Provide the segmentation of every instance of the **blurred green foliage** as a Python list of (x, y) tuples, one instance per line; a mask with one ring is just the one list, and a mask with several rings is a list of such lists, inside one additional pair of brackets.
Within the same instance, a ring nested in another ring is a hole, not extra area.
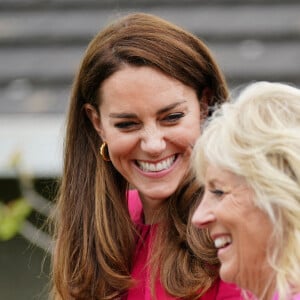
[(21, 198), (11, 201), (6, 204), (0, 202), (0, 240), (8, 240), (14, 237), (20, 230), (23, 224), (24, 220), (28, 217), (32, 210), (32, 208), (29, 204), (25, 198)]
[(54, 196), (56, 187), (54, 179), (39, 179), (29, 172), (23, 163), (21, 152), (17, 149), (8, 160), (8, 164), (13, 174), (13, 179), (1, 179), (0, 184), (0, 241), (5, 241), (12, 240), (18, 234), (33, 244), (43, 249), (47, 252), (51, 251), (52, 243), (47, 220), (51, 217), (53, 206), (51, 200)]

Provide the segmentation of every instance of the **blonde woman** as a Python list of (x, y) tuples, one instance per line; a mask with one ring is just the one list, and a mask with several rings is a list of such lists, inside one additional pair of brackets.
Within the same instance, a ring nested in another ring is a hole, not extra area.
[(246, 290), (253, 292), (259, 299), (278, 299), (283, 300), (300, 299), (300, 90), (286, 84), (262, 82), (252, 84), (243, 90), (236, 101), (224, 104), (214, 115), (194, 148), (193, 161), (198, 181), (205, 186), (204, 195), (191, 220), (196, 227), (208, 229), (216, 247), (221, 264), (220, 275), (224, 281), (234, 283)]

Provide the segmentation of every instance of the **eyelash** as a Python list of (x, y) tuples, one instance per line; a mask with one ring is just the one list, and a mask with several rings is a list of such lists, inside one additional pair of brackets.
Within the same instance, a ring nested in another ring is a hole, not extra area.
[(181, 112), (176, 112), (178, 113), (172, 113), (166, 116), (163, 120), (166, 120), (168, 122), (173, 123), (177, 121), (185, 116), (185, 114)]
[(131, 121), (126, 121), (124, 122), (117, 123), (114, 125), (116, 128), (123, 129), (127, 129), (138, 125), (138, 123)]
[(225, 194), (224, 191), (223, 191), (219, 189), (213, 189), (215, 190), (210, 190), (210, 192), (218, 197), (220, 197), (224, 195)]
[[(177, 112), (179, 113), (172, 113), (168, 115), (164, 118), (163, 117), (162, 121), (166, 121), (168, 123), (173, 124), (171, 123), (176, 123), (177, 121), (185, 116), (185, 114), (180, 112), (181, 113)], [(133, 127), (139, 126), (140, 124), (140, 123), (132, 121), (123, 121), (125, 122), (120, 122), (115, 124), (114, 126), (119, 129), (124, 129), (122, 130), (130, 129)]]

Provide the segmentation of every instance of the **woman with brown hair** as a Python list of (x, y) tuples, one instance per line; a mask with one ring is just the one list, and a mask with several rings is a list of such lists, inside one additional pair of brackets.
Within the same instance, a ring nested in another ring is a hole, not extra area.
[(227, 98), (227, 87), (222, 74), (206, 46), (196, 37), (171, 23), (151, 15), (137, 13), (122, 18), (101, 31), (91, 42), (87, 49), (74, 83), (69, 110), (65, 145), (64, 168), (57, 206), (55, 233), (56, 244), (53, 259), (54, 294), (56, 299), (231, 299), (240, 299), (240, 291), (235, 287), (221, 282), (218, 276), (219, 263), (212, 243), (207, 234), (191, 227), (191, 213), (202, 190), (190, 174), (189, 161), (192, 147), (200, 132), (200, 126), (208, 114), (210, 106)]

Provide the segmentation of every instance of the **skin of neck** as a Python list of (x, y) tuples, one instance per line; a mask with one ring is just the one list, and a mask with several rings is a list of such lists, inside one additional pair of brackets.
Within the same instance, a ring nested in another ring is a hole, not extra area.
[[(249, 281), (247, 285), (247, 290), (248, 290), (258, 298), (256, 299), (265, 300), (272, 300), (274, 296), (275, 290), (275, 274), (273, 270), (272, 271), (270, 267), (261, 268), (261, 270), (261, 271), (258, 276), (252, 276), (251, 283)], [(264, 269), (264, 271), (262, 271), (262, 269)], [(256, 279), (259, 278), (259, 280)]]
[(143, 207), (144, 224), (149, 225), (158, 223), (161, 219), (162, 215), (162, 213), (164, 210), (166, 199), (148, 199), (146, 200), (144, 196), (140, 195)]

